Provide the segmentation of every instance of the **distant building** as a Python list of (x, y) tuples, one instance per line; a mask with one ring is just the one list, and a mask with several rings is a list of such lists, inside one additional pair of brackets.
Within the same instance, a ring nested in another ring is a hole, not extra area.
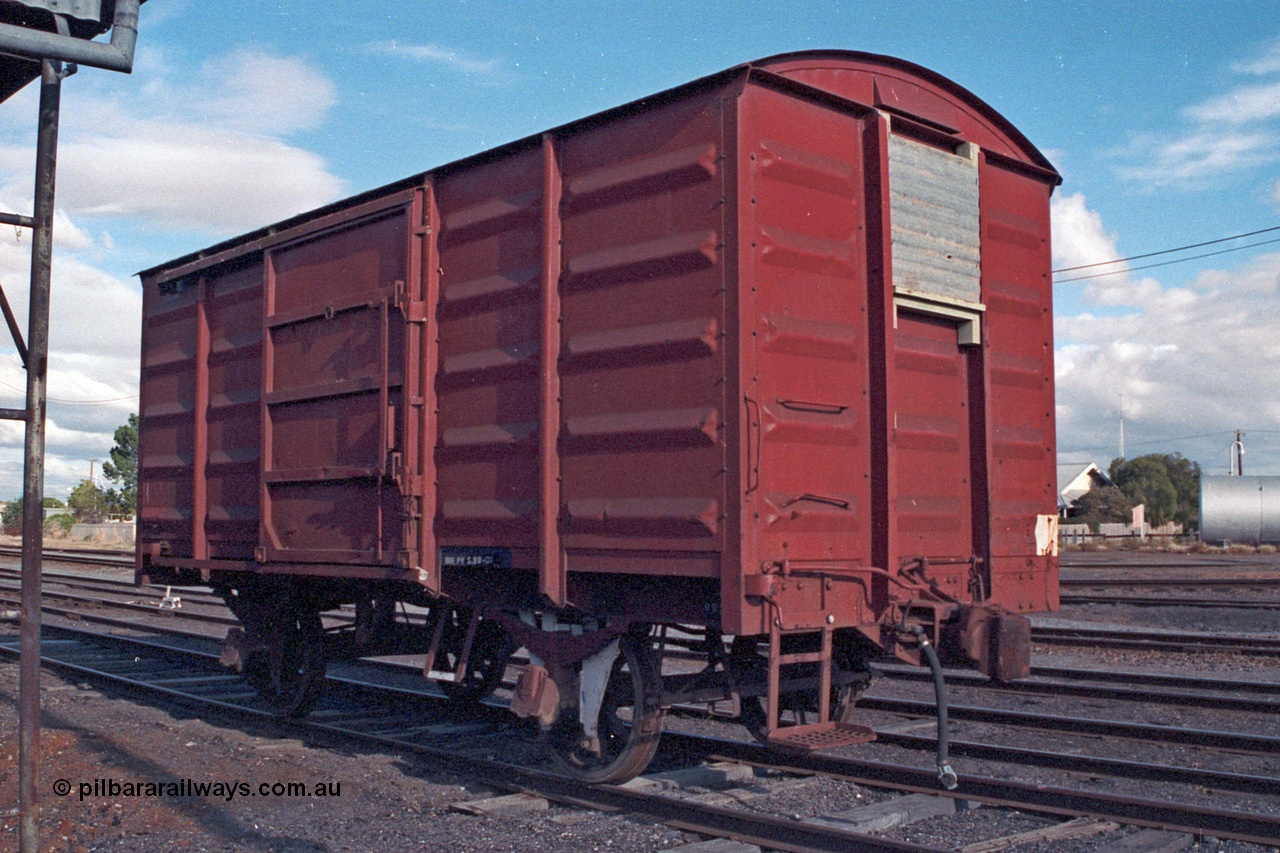
[(1063, 519), (1069, 518), (1075, 503), (1085, 494), (1096, 487), (1115, 485), (1096, 463), (1058, 463), (1057, 468), (1058, 506), (1059, 516)]

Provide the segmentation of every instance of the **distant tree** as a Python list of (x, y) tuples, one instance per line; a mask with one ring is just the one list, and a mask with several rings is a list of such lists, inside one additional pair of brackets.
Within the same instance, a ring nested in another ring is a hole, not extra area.
[(104, 520), (108, 512), (108, 502), (106, 493), (95, 485), (92, 481), (86, 479), (73, 489), (67, 501), (68, 506), (72, 509), (75, 520), (82, 523), (97, 523)]
[(1113, 522), (1128, 523), (1131, 519), (1131, 512), (1134, 504), (1122, 490), (1114, 486), (1100, 486), (1090, 490), (1076, 500), (1072, 508), (1071, 523), (1088, 524), (1093, 531), (1097, 532), (1099, 524)]
[(1198, 464), (1176, 454), (1151, 454), (1131, 459), (1117, 459), (1112, 462), (1109, 473), (1111, 480), (1136, 504), (1145, 504), (1147, 519), (1157, 527), (1169, 521), (1177, 521), (1187, 528), (1194, 527), (1198, 519), (1200, 469)]
[(1178, 495), (1178, 501), (1173, 520), (1183, 525), (1185, 531), (1199, 527), (1199, 513), (1201, 469), (1198, 463), (1185, 458), (1179, 453), (1164, 455), (1166, 467), (1172, 484)]
[[(23, 524), (23, 499), (19, 497), (10, 501), (0, 516), (0, 527), (6, 535), (21, 535)], [(66, 506), (61, 500), (51, 497), (45, 497), (42, 503), (45, 508), (61, 508)], [(46, 524), (52, 522), (52, 518)]]
[(22, 498), (20, 497), (8, 502), (0, 518), (0, 527), (6, 535), (20, 535), (22, 527)]
[(120, 485), (120, 489), (112, 488), (105, 493), (110, 512), (122, 515), (133, 515), (136, 511), (137, 492), (138, 414), (130, 414), (126, 423), (116, 429), (114, 435), (115, 444), (110, 453), (110, 460), (103, 463), (103, 475), (109, 480)]

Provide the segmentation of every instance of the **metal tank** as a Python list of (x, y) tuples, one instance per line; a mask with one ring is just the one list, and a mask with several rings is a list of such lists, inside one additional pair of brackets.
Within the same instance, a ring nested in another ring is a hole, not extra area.
[(1213, 543), (1280, 543), (1280, 476), (1202, 476), (1201, 481), (1200, 506), (1200, 534), (1202, 541)]

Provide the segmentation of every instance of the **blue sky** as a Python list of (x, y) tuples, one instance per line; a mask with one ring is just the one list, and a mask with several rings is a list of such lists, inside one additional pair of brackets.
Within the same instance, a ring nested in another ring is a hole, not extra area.
[[(139, 295), (135, 272), (237, 233), (747, 61), (796, 49), (845, 48), (900, 56), (950, 77), (1001, 111), (1050, 157), (1066, 179), (1054, 198), (1055, 266), (1071, 266), (1195, 243), (1280, 225), (1280, 11), (1273, 2), (1052, 3), (765, 2), (497, 2), (466, 0), (397, 0), (365, 3), (151, 0), (142, 9), (138, 58), (133, 76), (85, 68), (64, 85), (51, 372), (48, 494), (63, 496), (111, 447), (111, 432), (136, 406)], [(1233, 429), (1246, 429), (1247, 472), (1280, 474), (1280, 292), (1280, 243), (1183, 263), (1060, 285), (1056, 290), (1060, 444), (1064, 458), (1107, 463), (1116, 453), (1122, 413), (1129, 455), (1177, 451), (1223, 473)], [(36, 92), (30, 87), (0, 106), (0, 209), (29, 212)], [(28, 237), (0, 232), (0, 280), (24, 317)], [(0, 499), (20, 492), (21, 431), (0, 423)], [(22, 371), (0, 348), (0, 406), (21, 405)]]

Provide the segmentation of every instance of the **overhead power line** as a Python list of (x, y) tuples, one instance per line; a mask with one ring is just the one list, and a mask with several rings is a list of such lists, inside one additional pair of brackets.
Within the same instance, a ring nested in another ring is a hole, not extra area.
[(1272, 232), (1280, 230), (1280, 225), (1236, 235), (1159, 251), (1105, 261), (1051, 270), (1054, 274), (1074, 271), (1164, 255), (1188, 250)]
[[(65, 405), (105, 405), (140, 400), (139, 395), (132, 395), (123, 397), (95, 400), (69, 400), (50, 397), (46, 397), (47, 402)], [(4, 382), (0, 382), (0, 387), (6, 388), (20, 394), (26, 394), (25, 389), (21, 389)]]
[[(1268, 240), (1260, 241), (1244, 246), (1234, 247), (1190, 256), (1163, 262), (1069, 278), (1055, 280), (1055, 284), (1098, 278), (1176, 264), (1202, 258), (1250, 249), (1256, 247), (1280, 242), (1280, 238), (1275, 238)], [(1159, 253), (1136, 257), (1149, 257)], [(1077, 267), (1071, 269), (1080, 269), (1084, 267)]]

